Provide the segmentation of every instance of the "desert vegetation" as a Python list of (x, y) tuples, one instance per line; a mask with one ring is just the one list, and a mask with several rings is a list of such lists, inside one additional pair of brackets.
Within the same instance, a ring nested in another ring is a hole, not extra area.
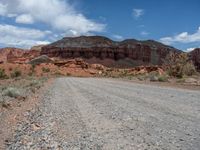
[[(40, 89), (47, 80), (47, 78), (45, 77), (26, 77), (22, 78), (11, 78), (0, 82), (0, 107), (9, 108), (12, 106), (12, 103), (16, 103), (16, 102), (20, 103), (21, 100), (25, 100), (33, 94), (39, 89)], [(19, 77), (18, 74), (17, 76)]]
[(189, 58), (187, 53), (183, 53), (179, 54), (173, 53), (172, 52), (170, 53), (169, 54), (164, 61), (164, 63), (166, 66), (167, 73), (171, 76), (179, 78), (183, 78), (185, 76), (191, 76), (197, 73), (196, 69), (193, 63)]
[(22, 74), (20, 70), (16, 69), (15, 70), (14, 69), (12, 73), (11, 71), (11, 77), (13, 78), (20, 77)]
[(8, 77), (5, 72), (5, 69), (0, 68), (0, 79), (7, 79)]

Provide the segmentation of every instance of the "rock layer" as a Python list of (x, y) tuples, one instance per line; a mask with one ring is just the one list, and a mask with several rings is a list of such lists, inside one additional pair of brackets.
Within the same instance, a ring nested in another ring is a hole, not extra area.
[(197, 68), (199, 71), (200, 69), (200, 48), (197, 48), (191, 52), (190, 53), (191, 59), (193, 60), (194, 64)]
[(113, 41), (105, 37), (97, 36), (82, 36), (80, 37), (67, 37), (60, 40), (49, 45), (42, 47), (41, 55), (48, 55), (49, 57), (72, 58), (76, 58), (81, 57), (87, 59), (95, 58), (103, 60), (105, 59), (109, 59), (117, 61), (120, 60), (129, 59), (142, 62), (145, 64), (149, 64), (158, 65), (162, 64), (162, 61), (170, 51), (176, 52), (180, 52), (177, 49), (152, 40), (144, 41), (140, 41), (133, 39), (125, 40), (121, 42), (119, 42)]

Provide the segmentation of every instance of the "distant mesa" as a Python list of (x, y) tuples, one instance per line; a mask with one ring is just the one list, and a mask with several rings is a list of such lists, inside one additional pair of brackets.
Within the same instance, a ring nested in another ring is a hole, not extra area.
[(85, 59), (89, 62), (97, 62), (104, 65), (109, 67), (116, 66), (123, 67), (130, 66), (147, 65), (151, 64), (156, 65), (161, 65), (163, 60), (170, 51), (176, 52), (180, 52), (180, 50), (170, 46), (165, 45), (156, 41), (150, 40), (144, 41), (140, 41), (133, 39), (128, 39), (120, 42), (114, 41), (108, 38), (100, 36), (82, 36), (78, 37), (66, 37), (58, 41), (43, 47), (42, 48), (41, 54), (46, 55), (50, 57), (58, 57), (66, 59), (67, 58), (76, 58), (81, 57)]
[[(132, 67), (144, 65), (162, 65), (163, 61), (170, 52), (181, 53), (182, 51), (170, 46), (165, 45), (159, 42), (152, 40), (141, 41), (134, 39), (128, 39), (120, 42), (114, 41), (106, 37), (100, 36), (81, 36), (79, 37), (66, 37), (60, 40), (55, 42), (48, 45), (41, 45), (32, 47), (30, 50), (25, 50), (17, 48), (6, 48), (0, 49), (0, 63), (6, 62), (15, 63), (27, 63), (36, 58), (40, 56), (45, 55), (50, 58), (54, 58), (63, 60), (67, 59), (82, 58), (89, 64), (99, 64), (103, 65), (107, 67), (116, 67), (120, 68), (127, 67)], [(188, 53), (196, 66), (200, 71), (200, 47), (189, 53)]]

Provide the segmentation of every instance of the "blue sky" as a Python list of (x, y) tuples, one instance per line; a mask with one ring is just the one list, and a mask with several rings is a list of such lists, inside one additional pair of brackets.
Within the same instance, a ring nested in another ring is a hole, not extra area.
[(45, 44), (59, 39), (65, 36), (94, 35), (101, 35), (106, 36), (114, 40), (122, 40), (128, 38), (133, 38), (141, 40), (151, 39), (156, 40), (183, 50), (190, 50), (196, 47), (200, 47), (200, 17), (199, 19), (200, 11), (200, 0), (97, 0), (19, 0), (0, 0), (0, 47), (10, 46), (21, 47), (31, 47), (32, 45)]

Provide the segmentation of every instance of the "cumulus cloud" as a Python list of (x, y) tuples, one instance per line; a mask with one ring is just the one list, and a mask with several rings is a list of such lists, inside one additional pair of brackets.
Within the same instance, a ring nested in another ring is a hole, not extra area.
[(195, 33), (191, 34), (190, 34), (187, 32), (183, 32), (174, 36), (170, 37), (164, 37), (160, 39), (160, 41), (166, 44), (181, 43), (187, 43), (200, 42), (200, 26), (197, 31)]
[(184, 51), (189, 52), (190, 52), (194, 50), (196, 48), (188, 48)]
[(49, 43), (49, 41), (43, 40), (46, 36), (51, 34), (51, 32), (49, 31), (43, 31), (34, 29), (18, 27), (10, 25), (2, 24), (0, 24), (0, 37), (4, 37), (2, 38), (0, 38), (0, 45), (13, 46), (17, 46), (21, 47), (28, 48), (34, 45), (47, 44)]
[(143, 15), (144, 15), (144, 10), (142, 9), (133, 9), (132, 16), (133, 14), (134, 18), (138, 19), (139, 18)]
[(84, 15), (77, 11), (75, 9), (72, 5), (70, 5), (68, 1), (60, 0), (14, 0), (16, 1), (10, 0), (1, 0), (0, 4), (0, 8), (4, 8), (4, 9), (0, 14), (6, 16), (5, 12), (8, 14), (17, 14), (16, 18), (16, 22), (21, 23), (32, 23), (37, 22), (44, 23), (52, 27), (52, 29), (57, 30), (61, 32), (66, 32), (73, 31), (75, 31), (70, 33), (76, 33), (76, 35), (85, 34), (91, 32), (100, 32), (104, 30), (106, 25), (98, 23), (85, 17)]
[(34, 22), (34, 21), (31, 15), (27, 14), (23, 14), (16, 17), (16, 23), (30, 24), (33, 24)]

